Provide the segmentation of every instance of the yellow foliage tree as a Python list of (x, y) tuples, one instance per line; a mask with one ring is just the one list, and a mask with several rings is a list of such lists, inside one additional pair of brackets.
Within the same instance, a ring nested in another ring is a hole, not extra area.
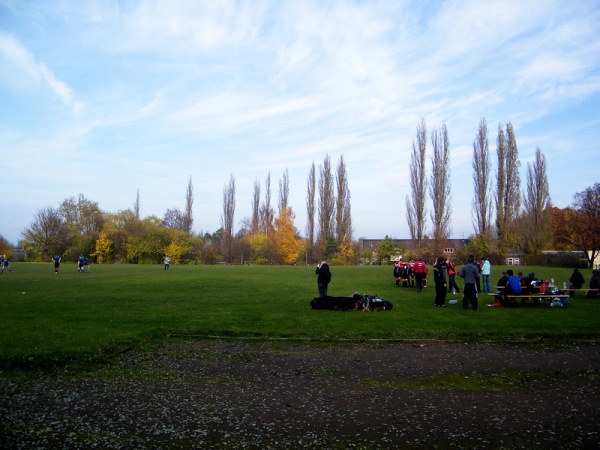
[(281, 209), (279, 216), (275, 220), (275, 232), (277, 247), (277, 253), (283, 264), (293, 264), (297, 262), (299, 258), (304, 245), (303, 240), (298, 237), (298, 232), (295, 227), (293, 221), (295, 217), (290, 207)]
[(95, 250), (92, 256), (96, 257), (96, 262), (101, 264), (109, 261), (112, 253), (112, 248), (113, 242), (108, 236), (106, 232), (101, 232), (97, 240), (96, 241)]
[(349, 263), (353, 261), (355, 257), (354, 247), (354, 243), (350, 240), (344, 240), (339, 244), (337, 254), (338, 258), (344, 262)]

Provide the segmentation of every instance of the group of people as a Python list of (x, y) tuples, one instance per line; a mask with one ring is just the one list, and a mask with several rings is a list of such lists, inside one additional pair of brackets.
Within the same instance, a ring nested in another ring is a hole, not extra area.
[(415, 287), (419, 293), (423, 288), (427, 286), (427, 281), (428, 271), (427, 266), (423, 260), (419, 258), (419, 259), (405, 262), (401, 260), (394, 264), (394, 275), (396, 287), (400, 287), (401, 282), (403, 287)]
[[(490, 277), (491, 273), (491, 262), (486, 258), (482, 258), (482, 263), (477, 262), (473, 256), (469, 256), (466, 265), (458, 271), (453, 261), (446, 257), (438, 257), (433, 267), (433, 278), (436, 294), (434, 303), (435, 307), (443, 307), (446, 302), (446, 296), (450, 293), (457, 294), (461, 292), (456, 280), (456, 275), (464, 279), (463, 300), (463, 308), (468, 309), (469, 304), (475, 311), (478, 307), (477, 294), (482, 291), (480, 280), (483, 280), (483, 293), (491, 293)], [(405, 263), (402, 259), (394, 264), (394, 272), (395, 284), (398, 288), (401, 284), (405, 287), (414, 286), (420, 292), (425, 285), (428, 272), (427, 267), (422, 259), (412, 260)]]

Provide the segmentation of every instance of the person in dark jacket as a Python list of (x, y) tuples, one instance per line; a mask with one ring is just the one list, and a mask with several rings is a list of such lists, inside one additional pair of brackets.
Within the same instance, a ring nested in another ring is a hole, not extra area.
[(436, 294), (434, 304), (437, 307), (443, 307), (446, 301), (447, 287), (446, 274), (447, 268), (443, 257), (438, 257), (436, 263), (433, 267), (434, 282)]
[(478, 310), (477, 285), (480, 275), (479, 268), (475, 265), (473, 256), (469, 256), (467, 260), (467, 264), (463, 266), (459, 274), (460, 277), (464, 279), (463, 295), (462, 306), (464, 310), (468, 309), (468, 305), (471, 304), (473, 310)]
[(328, 286), (331, 280), (331, 272), (327, 263), (324, 259), (317, 267), (315, 273), (317, 276), (317, 282), (319, 294), (320, 297), (324, 297), (327, 296), (327, 292)]
[[(580, 271), (576, 268), (575, 268), (570, 278), (570, 288), (575, 289), (581, 289), (585, 281), (583, 276)], [(574, 291), (570, 291), (570, 297), (574, 297)]]
[(586, 293), (586, 297), (589, 298), (598, 298), (600, 295), (600, 271), (596, 270), (595, 269), (592, 273), (592, 277), (589, 284), (589, 289), (591, 289), (594, 291), (589, 291)]

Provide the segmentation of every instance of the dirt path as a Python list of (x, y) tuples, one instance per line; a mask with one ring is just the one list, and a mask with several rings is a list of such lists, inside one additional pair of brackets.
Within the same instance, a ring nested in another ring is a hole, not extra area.
[(597, 448), (600, 441), (600, 346), (591, 344), (555, 348), (437, 343), (351, 344), (323, 347), (277, 342), (204, 341), (171, 343), (148, 352), (124, 354), (104, 368), (77, 378), (54, 377), (33, 382), (14, 382), (0, 377), (0, 445), (4, 448), (116, 448), (125, 449), (162, 448), (292, 449), (401, 448)]

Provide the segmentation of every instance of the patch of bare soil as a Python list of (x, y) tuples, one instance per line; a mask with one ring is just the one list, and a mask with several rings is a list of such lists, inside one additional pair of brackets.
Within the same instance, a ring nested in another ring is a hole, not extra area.
[(442, 343), (351, 344), (322, 346), (277, 342), (212, 341), (174, 342), (146, 352), (127, 352), (99, 370), (78, 377), (54, 376), (28, 382), (0, 377), (0, 445), (5, 449), (78, 448), (147, 449), (169, 448), (288, 449), (490, 448), (501, 449), (561, 448), (597, 448), (600, 441), (598, 414), (600, 410), (600, 346), (589, 344), (556, 347)]

